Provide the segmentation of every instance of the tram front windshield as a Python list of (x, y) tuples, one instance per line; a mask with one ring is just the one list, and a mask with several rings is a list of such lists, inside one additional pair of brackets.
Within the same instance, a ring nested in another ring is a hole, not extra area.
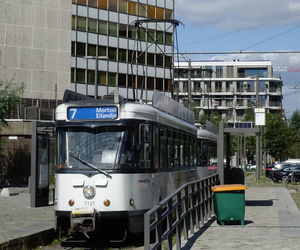
[(91, 169), (89, 165), (90, 164), (102, 170), (107, 169), (127, 169), (133, 167), (133, 150), (134, 134), (133, 129), (122, 127), (107, 127), (87, 128), (83, 127), (77, 128), (59, 128), (58, 132), (59, 168), (70, 169), (82, 169), (84, 170)]

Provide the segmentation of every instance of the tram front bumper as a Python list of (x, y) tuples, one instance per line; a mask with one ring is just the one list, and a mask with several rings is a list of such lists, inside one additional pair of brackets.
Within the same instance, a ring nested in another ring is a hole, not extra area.
[(95, 209), (93, 208), (77, 208), (73, 210), (70, 216), (71, 231), (74, 232), (81, 232), (85, 234), (85, 236), (87, 232), (90, 232), (95, 230), (95, 214), (96, 216)]

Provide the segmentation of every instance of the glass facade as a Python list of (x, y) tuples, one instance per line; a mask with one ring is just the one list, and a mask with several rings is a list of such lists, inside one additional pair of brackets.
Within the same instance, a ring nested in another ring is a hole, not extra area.
[[(98, 72), (98, 84), (106, 86), (112, 86), (129, 87), (134, 81), (140, 88), (144, 72), (146, 72), (144, 86), (149, 90), (158, 89), (164, 91), (171, 91), (171, 74), (173, 64), (172, 57), (160, 52), (167, 51), (173, 51), (173, 36), (174, 28), (171, 23), (167, 22), (162, 25), (163, 21), (158, 23), (154, 22), (150, 24), (133, 25), (133, 22), (148, 17), (160, 19), (173, 19), (174, 0), (165, 0), (163, 4), (158, 6), (133, 1), (123, 0), (72, 0), (73, 7), (72, 24), (72, 83), (75, 89), (78, 89), (77, 84), (86, 84), (86, 93), (88, 93), (87, 84), (94, 84), (95, 78), (95, 70), (90, 68), (92, 63), (87, 64), (80, 60), (84, 60), (86, 56), (98, 56), (108, 58), (90, 59), (91, 60), (100, 60), (98, 70), (107, 68), (107, 73)], [(138, 66), (149, 67), (152, 69), (144, 70)], [(159, 49), (155, 48), (154, 41), (159, 45)], [(163, 29), (169, 30), (167, 33)], [(98, 91), (98, 93), (103, 93), (103, 91)]]

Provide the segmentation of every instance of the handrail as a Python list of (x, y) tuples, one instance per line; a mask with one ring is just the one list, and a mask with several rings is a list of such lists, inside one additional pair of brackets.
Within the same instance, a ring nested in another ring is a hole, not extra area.
[[(185, 184), (168, 196), (147, 212), (144, 216), (144, 249), (147, 250), (161, 249), (163, 240), (167, 242), (167, 249), (172, 250), (172, 243), (173, 231), (176, 230), (176, 249), (181, 249), (181, 237), (182, 225), (183, 227), (184, 239), (188, 240), (188, 230), (190, 230), (191, 234), (194, 234), (194, 226), (199, 229), (201, 223), (202, 227), (206, 221), (212, 216), (213, 204), (213, 193), (211, 189), (212, 186), (219, 184), (219, 177), (217, 173), (206, 178)], [(155, 230), (155, 242), (151, 244), (150, 239), (150, 235), (153, 230)], [(163, 223), (167, 224), (164, 232), (163, 230)], [(175, 211), (176, 218), (173, 222), (173, 215)]]

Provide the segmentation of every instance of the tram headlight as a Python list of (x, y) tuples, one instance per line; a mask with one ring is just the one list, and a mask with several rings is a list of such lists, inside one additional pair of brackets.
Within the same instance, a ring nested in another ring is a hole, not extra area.
[(90, 199), (92, 199), (95, 195), (95, 190), (93, 186), (89, 185), (85, 186), (83, 189), (83, 193), (85, 197), (85, 198)]

